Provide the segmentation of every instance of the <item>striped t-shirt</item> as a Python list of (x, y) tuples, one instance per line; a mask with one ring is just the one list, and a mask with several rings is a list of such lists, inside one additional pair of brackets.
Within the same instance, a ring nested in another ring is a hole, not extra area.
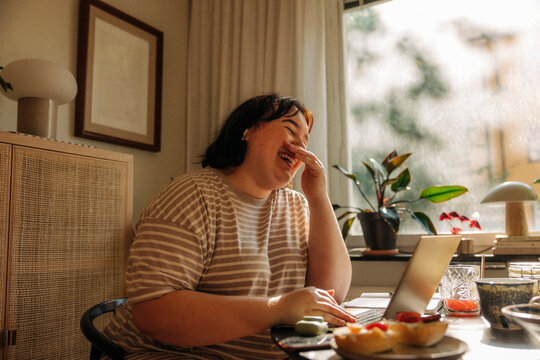
[(127, 351), (133, 353), (129, 358), (153, 358), (151, 354), (140, 354), (149, 351), (165, 352), (176, 358), (209, 359), (258, 359), (285, 358), (284, 354), (272, 344), (268, 330), (262, 333), (211, 346), (187, 348), (167, 346), (156, 341), (139, 332), (132, 322), (131, 305), (162, 296), (172, 291), (187, 289), (222, 295), (241, 295), (270, 297), (283, 294), (305, 286), (307, 257), (308, 220), (309, 216), (308, 205), (302, 194), (287, 188), (273, 191), (266, 199), (252, 198), (237, 190), (216, 169), (206, 168), (179, 177), (170, 183), (145, 209), (137, 226), (136, 235), (130, 251), (126, 280), (128, 304), (117, 310), (115, 318), (106, 331)]

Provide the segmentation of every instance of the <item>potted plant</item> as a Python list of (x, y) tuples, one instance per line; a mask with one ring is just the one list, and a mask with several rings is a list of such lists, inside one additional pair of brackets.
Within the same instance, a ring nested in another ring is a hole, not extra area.
[(425, 213), (408, 209), (406, 205), (410, 203), (422, 200), (428, 200), (433, 203), (441, 203), (463, 194), (469, 190), (465, 187), (457, 185), (435, 186), (422, 190), (417, 198), (409, 199), (404, 198), (403, 194), (410, 189), (409, 185), (411, 178), (409, 168), (403, 168), (396, 177), (391, 175), (406, 162), (412, 153), (398, 155), (396, 151), (391, 151), (379, 164), (373, 157), (363, 163), (371, 177), (375, 188), (376, 202), (372, 203), (363, 191), (355, 174), (349, 172), (339, 165), (332, 166), (352, 181), (369, 208), (352, 207), (333, 204), (335, 212), (345, 210), (337, 219), (343, 221), (342, 230), (343, 239), (346, 238), (355, 220), (359, 219), (362, 227), (367, 248), (371, 250), (395, 250), (396, 239), (400, 224), (400, 213), (409, 213), (422, 227), (428, 234), (438, 234), (431, 220)]

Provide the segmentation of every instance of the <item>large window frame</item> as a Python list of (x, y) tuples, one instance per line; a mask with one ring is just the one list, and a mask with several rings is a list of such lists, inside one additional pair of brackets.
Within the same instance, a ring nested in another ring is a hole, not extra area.
[[(344, 182), (338, 179), (334, 176), (330, 175), (329, 188), (330, 186), (330, 194), (333, 202), (347, 202), (351, 198), (352, 188), (350, 182)], [(493, 241), (497, 233), (491, 232), (484, 232), (480, 233), (463, 233), (464, 237), (474, 238), (476, 247), (482, 249), (493, 245)], [(369, 7), (390, 1), (391, 0), (358, 1), (352, 0), (344, 0), (344, 13), (362, 8)], [(420, 229), (417, 234), (399, 234), (398, 247), (414, 247), (419, 237), (423, 235)], [(351, 150), (348, 143), (341, 141), (340, 154), (339, 159), (343, 161), (339, 163), (345, 166), (349, 166), (352, 162), (351, 155)], [(347, 244), (349, 248), (361, 247), (364, 246), (362, 235), (351, 235), (347, 240)], [(346, 117), (342, 117), (339, 122), (343, 133), (347, 131), (347, 121)], [(344, 58), (346, 52), (344, 41), (341, 49)], [(346, 93), (345, 84), (343, 84), (343, 95), (346, 99)], [(329, 168), (328, 172), (331, 174), (334, 170)], [(329, 166), (333, 165), (332, 162)]]

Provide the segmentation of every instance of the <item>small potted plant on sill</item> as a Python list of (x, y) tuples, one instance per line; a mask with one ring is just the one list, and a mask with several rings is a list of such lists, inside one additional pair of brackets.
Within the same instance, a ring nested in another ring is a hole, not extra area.
[(338, 221), (343, 221), (342, 230), (343, 239), (346, 239), (350, 229), (356, 219), (360, 220), (367, 249), (366, 253), (370, 252), (391, 254), (396, 253), (396, 241), (401, 219), (399, 214), (408, 212), (422, 227), (428, 234), (438, 234), (431, 220), (425, 213), (408, 209), (406, 204), (422, 200), (428, 200), (433, 203), (441, 203), (463, 194), (469, 190), (465, 187), (457, 185), (435, 186), (427, 188), (421, 191), (418, 198), (408, 199), (403, 198), (404, 192), (410, 190), (409, 185), (411, 178), (409, 168), (404, 168), (395, 178), (391, 175), (406, 162), (412, 153), (398, 155), (396, 151), (391, 151), (380, 163), (372, 158), (363, 163), (371, 177), (375, 188), (376, 198), (376, 203), (372, 203), (363, 191), (355, 174), (349, 172), (339, 165), (332, 166), (352, 181), (370, 208), (363, 208), (333, 204), (334, 211), (339, 212), (346, 210), (338, 217)]
[(475, 229), (482, 230), (480, 223), (474, 219), (470, 219), (466, 216), (458, 214), (455, 210), (450, 212), (443, 212), (439, 217), (439, 221), (446, 221), (450, 223), (451, 228), (450, 230), (451, 234), (456, 235), (460, 234), (462, 231), (463, 224), (469, 224), (469, 229)]
[[(464, 227), (468, 224), (470, 230), (482, 230), (480, 223), (475, 219), (470, 219), (466, 216), (458, 214), (455, 210), (450, 212), (442, 212), (439, 218), (440, 221), (449, 223), (450, 227), (450, 233), (454, 235), (458, 235), (462, 233)], [(470, 238), (463, 237), (456, 251), (457, 254), (466, 254), (464, 255), (474, 254), (474, 239)], [(483, 250), (484, 251), (493, 247), (488, 248)], [(477, 215), (478, 214), (473, 214), (473, 217)]]

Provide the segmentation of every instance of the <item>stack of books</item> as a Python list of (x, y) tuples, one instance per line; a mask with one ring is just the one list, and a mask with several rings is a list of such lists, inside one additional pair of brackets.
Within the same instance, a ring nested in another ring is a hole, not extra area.
[(500, 254), (511, 255), (516, 254), (521, 255), (525, 254), (530, 255), (540, 255), (540, 235), (512, 236), (501, 235), (497, 235), (495, 242), (495, 247), (493, 251), (494, 254)]

